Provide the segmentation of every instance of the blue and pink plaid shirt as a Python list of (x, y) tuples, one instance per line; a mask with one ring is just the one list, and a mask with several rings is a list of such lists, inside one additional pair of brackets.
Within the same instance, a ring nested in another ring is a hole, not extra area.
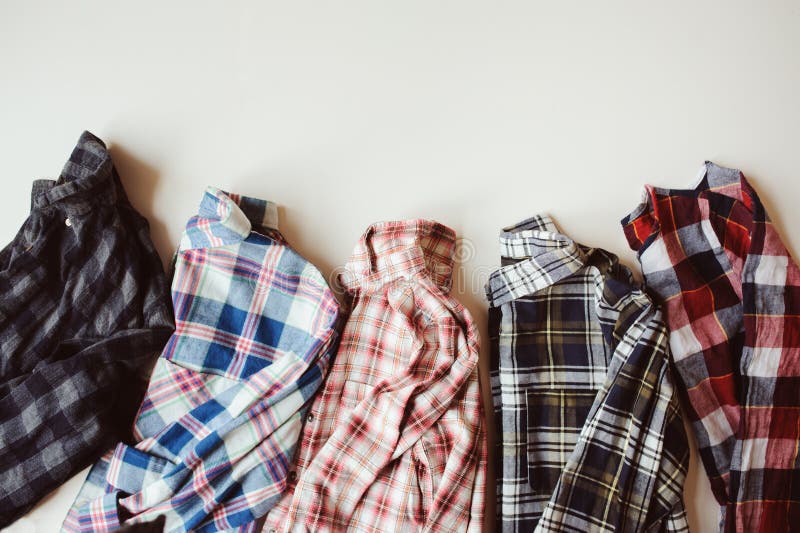
[(289, 467), (309, 402), (321, 383), (337, 345), (338, 303), (319, 271), (287, 245), (277, 229), (277, 212), (274, 204), (207, 188), (197, 215), (189, 220), (176, 257), (172, 291), (177, 327), (156, 365), (134, 427), (135, 444), (120, 443), (94, 466), (62, 527), (66, 531), (112, 531), (124, 524), (148, 523), (163, 515), (166, 531), (254, 531), (258, 520), (275, 504), (286, 486)]

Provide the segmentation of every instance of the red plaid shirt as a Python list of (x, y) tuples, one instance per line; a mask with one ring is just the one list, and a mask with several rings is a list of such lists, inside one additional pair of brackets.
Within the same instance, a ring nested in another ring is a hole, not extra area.
[(340, 531), (348, 528), (366, 532), (407, 531), (480, 531), (483, 523), (486, 474), (486, 441), (477, 371), (478, 353), (477, 333), (468, 312), (450, 295), (455, 240), (453, 230), (428, 220), (376, 223), (365, 232), (341, 278), (350, 300), (351, 314), (346, 324), (337, 356), (322, 391), (315, 399), (304, 427), (296, 462), (286, 494), (268, 516), (263, 531)]
[(688, 412), (692, 420), (700, 451), (715, 496), (723, 507), (724, 531), (775, 532), (800, 527), (800, 471), (797, 459), (800, 442), (800, 271), (781, 241), (755, 191), (739, 171), (706, 163), (696, 188), (685, 190), (663, 189), (647, 186), (644, 202), (622, 222), (631, 247), (637, 251), (648, 287), (664, 300), (673, 357)]

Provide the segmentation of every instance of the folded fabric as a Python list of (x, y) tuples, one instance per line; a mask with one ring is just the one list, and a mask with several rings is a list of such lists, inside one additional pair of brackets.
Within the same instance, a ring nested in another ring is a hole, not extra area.
[(549, 216), (537, 216), (503, 230), (500, 236), (502, 266), (491, 274), (485, 290), (489, 301), (490, 371), (495, 414), (498, 530), (506, 532), (551, 531), (688, 531), (682, 493), (689, 460), (688, 443), (668, 365), (668, 333), (660, 311), (641, 290), (634, 288), (631, 274), (610, 252), (581, 245), (559, 232)]
[(150, 370), (172, 331), (173, 324), (166, 277), (149, 235), (149, 224), (129, 203), (105, 144), (91, 133), (83, 132), (58, 180), (36, 180), (33, 184), (30, 215), (13, 241), (0, 252), (0, 528), (7, 525), (30, 509), (42, 497), (93, 462), (115, 442), (129, 437), (131, 424), (145, 389)]
[(309, 412), (287, 492), (268, 515), (263, 531), (357, 531), (361, 532), (414, 531), (480, 532), (483, 525), (486, 457), (486, 446), (477, 370), (478, 354), (477, 333), (469, 313), (449, 294), (452, 281), (455, 238), (453, 230), (430, 220), (376, 223), (367, 229), (341, 276), (351, 311), (331, 373)]
[(93, 468), (64, 523), (64, 531), (113, 531), (121, 527), (164, 519), (164, 531), (256, 531), (258, 519), (271, 508), (285, 488), (289, 467), (308, 402), (320, 385), (336, 347), (339, 306), (320, 272), (288, 246), (277, 228), (277, 209), (275, 204), (207, 188), (197, 215), (189, 220), (176, 256), (172, 291), (177, 327), (159, 358), (134, 426), (135, 444), (120, 443)]
[(649, 289), (664, 302), (674, 364), (704, 466), (714, 495), (722, 507), (722, 526), (725, 531), (789, 531), (800, 526), (800, 294), (800, 269), (787, 251), (755, 191), (739, 170), (724, 168), (707, 161), (699, 173), (697, 186), (690, 189), (669, 189), (647, 186), (642, 203), (621, 222), (630, 245), (637, 253)]

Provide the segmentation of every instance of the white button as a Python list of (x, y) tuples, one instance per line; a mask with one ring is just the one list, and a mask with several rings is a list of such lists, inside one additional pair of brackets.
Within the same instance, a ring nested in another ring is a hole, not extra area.
[(65, 220), (65, 224), (67, 227), (71, 227), (72, 226), (72, 222), (71, 222), (70, 218), (66, 218)]
[(309, 413), (307, 417), (307, 422), (311, 423), (314, 419), (314, 415), (310, 413)]

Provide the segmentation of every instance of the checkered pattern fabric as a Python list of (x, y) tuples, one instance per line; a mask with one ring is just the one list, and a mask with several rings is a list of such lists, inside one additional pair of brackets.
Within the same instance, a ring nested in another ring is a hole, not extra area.
[(147, 221), (130, 205), (106, 147), (101, 140), (86, 131), (80, 138), (58, 180), (34, 181), (30, 215), (13, 241), (0, 252), (0, 528), (19, 517), (46, 494), (97, 459), (112, 444), (130, 433), (130, 427), (147, 384), (148, 374), (173, 329), (167, 282), (160, 260), (151, 242)]
[(121, 443), (93, 468), (62, 529), (70, 532), (114, 531), (122, 524), (146, 523), (163, 516), (165, 531), (256, 531), (256, 520), (271, 508), (285, 488), (287, 473), (309, 400), (319, 387), (336, 346), (339, 305), (320, 272), (290, 248), (277, 231), (277, 212), (273, 204), (208, 188), (202, 200), (199, 213), (189, 221), (176, 257), (172, 290), (177, 329), (159, 358), (135, 423), (135, 445)]
[(716, 497), (722, 506), (725, 531), (785, 531), (800, 527), (800, 317), (800, 271), (778, 235), (756, 193), (739, 170), (723, 168), (708, 162), (701, 170), (699, 183), (694, 189), (674, 190), (647, 186), (642, 204), (622, 222), (631, 247), (636, 250), (649, 288), (664, 301), (674, 362), (704, 465)]
[(404, 532), (408, 531), (481, 532), (484, 514), (486, 447), (477, 371), (478, 337), (468, 312), (449, 295), (452, 277), (455, 238), (452, 230), (429, 220), (377, 223), (366, 231), (341, 277), (352, 308), (333, 367), (320, 395), (315, 399), (304, 430), (288, 491), (267, 517), (264, 531), (315, 531)]
[(660, 312), (640, 290), (634, 290), (630, 273), (611, 253), (581, 246), (558, 231), (549, 216), (537, 216), (503, 230), (500, 237), (502, 266), (491, 275), (486, 287), (489, 304), (490, 365), (496, 429), (497, 513), (498, 529), (506, 532), (539, 531), (689, 531), (681, 494), (688, 465), (688, 444), (668, 366), (668, 334)]

